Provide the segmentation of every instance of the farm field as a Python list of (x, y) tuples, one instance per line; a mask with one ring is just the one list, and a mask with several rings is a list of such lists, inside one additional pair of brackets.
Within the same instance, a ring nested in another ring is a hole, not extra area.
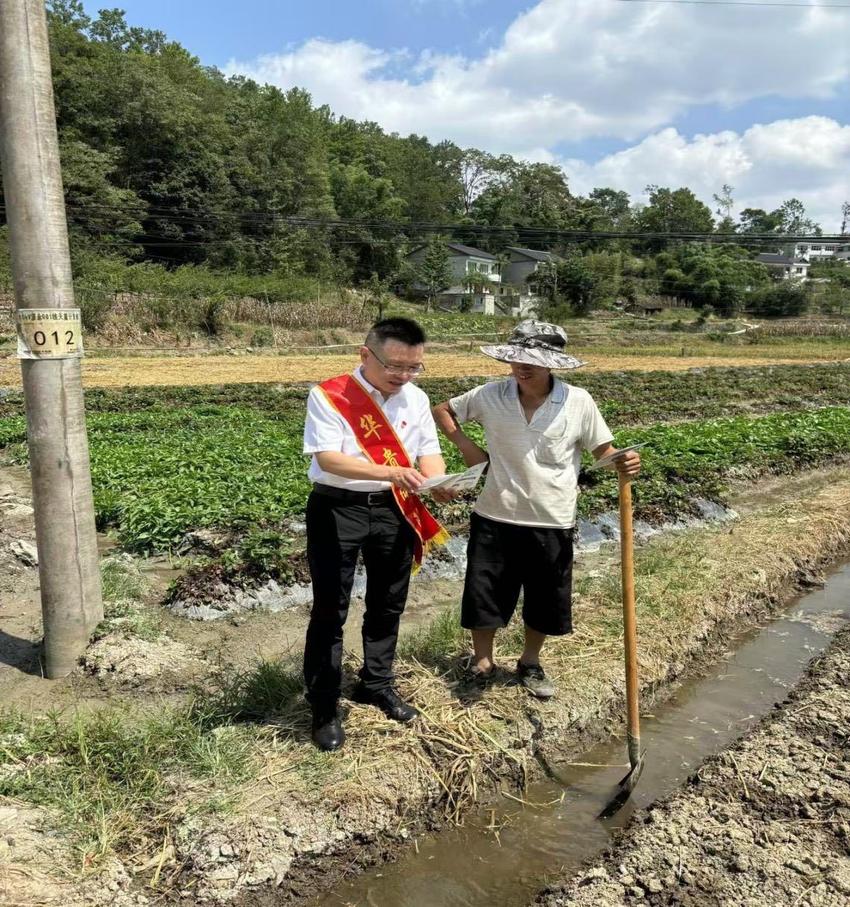
[[(39, 878), (38, 896), (44, 904), (98, 904), (103, 880), (113, 885), (110, 904), (137, 907), (187, 890), (215, 903), (284, 885), (283, 903), (297, 904), (318, 863), (332, 885), (335, 872), (392, 852), (422, 828), (460, 821), (497, 781), (513, 790), (542, 770), (541, 747), (571, 753), (619, 713), (622, 670), (617, 566), (610, 552), (584, 555), (576, 573), (577, 633), (547, 647), (547, 667), (564, 695), (532, 710), (508, 673), (477, 703), (462, 702), (457, 691), (468, 645), (455, 616), (458, 585), (426, 587), (428, 621), (419, 620), (412, 602), (399, 665), (402, 690), (422, 705), (426, 720), (420, 728), (396, 728), (363, 707), (350, 706), (347, 748), (337, 757), (316, 753), (311, 744), (296, 655), (307, 609), (192, 626), (163, 612), (164, 584), (147, 579), (145, 554), (168, 551), (187, 572), (177, 583), (183, 591), (210, 576), (236, 586), (304, 579), (298, 523), (308, 489), (300, 445), (306, 386), (240, 383), (208, 385), (91, 388), (86, 392), (98, 523), (126, 553), (111, 551), (104, 563), (108, 615), (77, 675), (51, 684), (50, 704), (83, 702), (82, 708), (48, 716), (44, 707), (18, 713), (39, 680), (18, 687), (0, 718), (0, 809), (16, 810), (22, 848), (31, 843), (30, 878), (9, 876), (19, 887)], [(634, 487), (638, 517), (656, 523), (691, 512), (694, 496), (732, 503), (737, 489), (780, 476), (774, 491), (735, 522), (658, 535), (638, 548), (637, 566), (642, 682), (658, 695), (723, 639), (729, 626), (756, 620), (784, 599), (800, 576), (810, 576), (847, 550), (850, 539), (849, 482), (843, 465), (850, 440), (850, 364), (758, 365), (671, 372), (581, 372), (574, 377), (597, 398), (622, 443), (645, 440), (644, 474)], [(9, 556), (11, 542), (28, 534), (24, 494), (2, 491), (0, 503), (17, 513), (0, 529), (0, 601), (25, 615), (5, 623), (6, 660), (34, 656), (35, 574)], [(26, 464), (21, 396), (15, 390), (0, 398), (0, 459)], [(588, 516), (612, 509), (617, 496), (614, 475), (587, 472), (581, 512)], [(468, 387), (475, 379), (430, 376), (422, 385), (436, 402)], [(220, 532), (218, 549), (187, 550), (187, 535), (204, 527)], [(516, 658), (520, 627), (500, 637), (499, 660), (507, 666)], [(446, 507), (440, 515), (460, 534), (465, 530), (468, 503)], [(296, 645), (273, 652), (285, 622)], [(47, 842), (41, 826), (60, 830)]]
[[(362, 3), (177, 3), (98, 9), (91, 0), (0, 2), (0, 907), (850, 907), (850, 120), (846, 100), (850, 0), (646, 0), (381, 3), (377, 17)], [(338, 414), (352, 423), (341, 444), (383, 465), (359, 470), (334, 449), (303, 455), (307, 403), (330, 377), (349, 376), (362, 358), (385, 391), (413, 379), (419, 399), (319, 400), (313, 447), (339, 447)], [(448, 400), (490, 381), (510, 406), (457, 434)], [(419, 487), (395, 441), (419, 436), (451, 473)], [(374, 471), (407, 491), (361, 493), (309, 483), (319, 464), (353, 483)], [(629, 478), (592, 461), (603, 436), (627, 455)], [(580, 366), (546, 397), (539, 362), (564, 361)], [(466, 434), (485, 449), (471, 488), (453, 438), (475, 459)], [(478, 508), (504, 517), (495, 556)], [(546, 528), (548, 504), (567, 506), (573, 526)], [(429, 443), (427, 395), (449, 436)], [(412, 524), (420, 558), (406, 570)], [(507, 344), (507, 362), (482, 353)]]
[[(97, 518), (100, 530), (116, 529), (120, 543), (129, 550), (152, 553), (173, 550), (189, 530), (267, 525), (303, 515), (309, 488), (300, 451), (302, 426), (300, 420), (277, 421), (251, 409), (212, 406), (127, 415), (95, 414), (90, 417), (92, 473)], [(615, 444), (646, 442), (642, 479), (635, 493), (635, 516), (654, 523), (689, 512), (689, 501), (697, 496), (718, 501), (731, 470), (745, 470), (750, 474), (790, 471), (824, 464), (846, 452), (850, 432), (850, 410), (844, 407), (828, 407), (813, 411), (663, 425), (616, 433)], [(592, 517), (616, 506), (617, 486), (615, 473), (589, 474), (579, 513)], [(25, 426), (20, 418), (0, 427), (0, 442), (16, 444), (19, 455), (24, 453)], [(449, 470), (463, 469), (459, 454), (446, 450)], [(445, 505), (450, 513), (458, 504)]]
[[(114, 530), (125, 549), (141, 552), (173, 551), (191, 529), (244, 530), (256, 526), (279, 529), (284, 520), (302, 517), (309, 488), (301, 445), (305, 388), (271, 389), (259, 385), (171, 391), (89, 392), (89, 432), (97, 518), (101, 531)], [(728, 369), (677, 377), (664, 373), (644, 373), (637, 377), (587, 375), (582, 383), (594, 394), (611, 425), (618, 427), (617, 444), (646, 442), (643, 475), (635, 493), (636, 515), (654, 524), (690, 512), (694, 497), (722, 500), (724, 486), (737, 470), (752, 476), (769, 472), (788, 472), (829, 462), (846, 451), (850, 434), (850, 411), (843, 405), (850, 395), (850, 366), (828, 365), (744, 370)], [(579, 510), (582, 516), (595, 516), (616, 506), (616, 481), (613, 473), (587, 473)], [(0, 417), (0, 447), (8, 447), (7, 456), (19, 462), (26, 458), (24, 416)], [(430, 379), (422, 384), (434, 400), (445, 399), (473, 383)], [(467, 521), (468, 508), (454, 503), (441, 509), (449, 525)], [(463, 468), (455, 448), (444, 446), (450, 471)], [(0, 413), (20, 411), (21, 402), (6, 399)]]

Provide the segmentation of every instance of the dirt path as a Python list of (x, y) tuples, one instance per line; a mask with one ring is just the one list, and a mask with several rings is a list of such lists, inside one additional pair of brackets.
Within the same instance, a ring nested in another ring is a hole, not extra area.
[(850, 668), (850, 631), (844, 631), (810, 668), (807, 676), (773, 714), (735, 746), (707, 761), (684, 788), (666, 801), (635, 815), (627, 830), (605, 857), (569, 884), (549, 887), (536, 901), (538, 907), (637, 905), (699, 907), (752, 907), (771, 904), (804, 907), (833, 907), (850, 904), (850, 690), (846, 687)]
[[(85, 387), (145, 386), (149, 385), (174, 386), (230, 383), (316, 381), (350, 370), (354, 359), (353, 353), (339, 354), (287, 355), (241, 354), (151, 356), (95, 357), (82, 360)], [(592, 349), (585, 352), (589, 362), (584, 371), (681, 371), (696, 367), (735, 366), (799, 365), (806, 362), (829, 361), (829, 357), (785, 358), (764, 353), (760, 355), (733, 355), (733, 350), (717, 356), (596, 355)], [(427, 376), (432, 377), (459, 377), (504, 375), (509, 371), (475, 351), (463, 352), (433, 352), (427, 358)], [(0, 387), (20, 387), (20, 366), (16, 358), (0, 359)]]

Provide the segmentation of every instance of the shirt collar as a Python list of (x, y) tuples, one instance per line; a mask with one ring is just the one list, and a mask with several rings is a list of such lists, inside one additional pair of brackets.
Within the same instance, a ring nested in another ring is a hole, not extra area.
[(383, 395), (366, 379), (363, 373), (362, 365), (356, 368), (353, 373), (355, 377), (364, 388), (370, 396), (383, 399)]
[[(555, 377), (554, 379), (552, 391), (545, 402), (551, 402), (555, 404), (559, 404), (564, 402), (566, 394), (564, 383)], [(518, 386), (515, 378), (509, 377), (507, 383), (507, 393), (509, 397), (518, 398)]]
[(407, 389), (407, 384), (403, 385), (399, 392), (385, 399), (383, 393), (372, 385), (365, 377), (363, 373), (362, 364), (354, 370), (354, 376), (362, 385), (367, 392), (382, 406), (383, 406), (395, 397), (399, 397), (405, 393)]

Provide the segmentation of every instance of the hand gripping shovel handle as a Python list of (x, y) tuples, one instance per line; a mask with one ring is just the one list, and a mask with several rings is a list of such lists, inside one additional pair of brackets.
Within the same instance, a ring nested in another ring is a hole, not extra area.
[(643, 769), (644, 755), (640, 748), (639, 704), (637, 665), (637, 649), (634, 574), (634, 558), (631, 480), (620, 472), (619, 477), (619, 493), (622, 595), (623, 604), (628, 752), (631, 768), (628, 774), (622, 779), (614, 796), (602, 811), (597, 818), (608, 818), (614, 815), (627, 801)]

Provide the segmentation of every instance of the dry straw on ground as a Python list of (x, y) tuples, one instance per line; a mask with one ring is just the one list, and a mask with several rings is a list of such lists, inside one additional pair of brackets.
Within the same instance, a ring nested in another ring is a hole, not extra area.
[[(353, 347), (350, 352), (314, 355), (265, 355), (261, 354), (156, 356), (94, 357), (83, 360), (83, 378), (86, 387), (173, 386), (232, 383), (319, 381), (350, 370), (355, 359), (355, 351)], [(718, 351), (721, 355), (644, 355), (640, 352), (625, 352), (621, 355), (587, 350), (589, 363), (583, 371), (646, 371), (661, 370), (678, 371), (724, 365), (745, 366), (792, 364), (832, 360), (836, 358), (833, 351), (801, 356), (782, 355), (780, 350), (735, 355), (738, 351)], [(460, 377), (506, 375), (510, 372), (476, 351), (432, 352), (427, 359), (427, 376), (432, 377)], [(0, 360), (0, 386), (18, 387), (21, 383), (19, 362), (12, 357)]]

